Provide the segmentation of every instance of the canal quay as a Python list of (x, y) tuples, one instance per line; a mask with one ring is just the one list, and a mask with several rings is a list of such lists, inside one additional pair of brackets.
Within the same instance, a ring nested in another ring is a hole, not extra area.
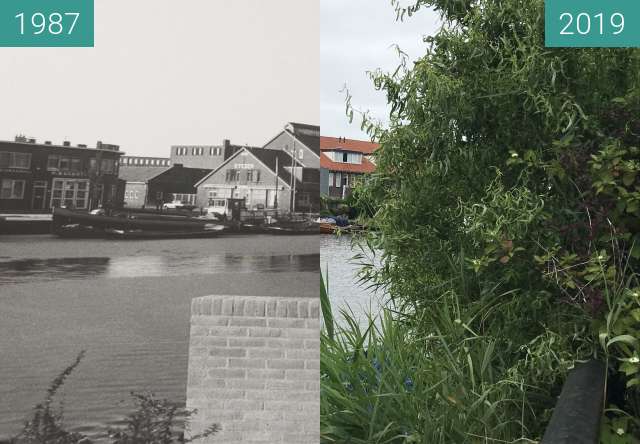
[[(289, 122), (272, 130), (258, 146), (238, 145), (224, 138), (219, 145), (169, 145), (163, 155), (143, 156), (126, 154), (120, 146), (99, 141), (93, 145), (38, 140), (21, 134), (0, 143), (0, 444), (20, 433), (36, 405), (43, 402), (52, 381), (84, 351), (83, 359), (64, 383), (56, 400), (63, 403), (65, 429), (90, 437), (94, 442), (107, 442), (106, 431), (124, 425), (124, 420), (135, 408), (131, 393), (149, 393), (200, 413), (191, 417), (192, 430), (215, 423), (221, 427), (215, 438), (223, 442), (243, 442), (255, 433), (269, 433), (274, 442), (316, 442), (319, 386), (319, 264), (320, 154), (318, 125)], [(274, 395), (308, 399), (304, 412), (288, 411), (272, 399)], [(260, 418), (266, 415), (279, 422), (272, 431)], [(233, 421), (255, 424), (239, 434)], [(226, 389), (243, 385), (240, 394)]]
[(191, 300), (209, 294), (318, 298), (319, 236), (247, 235), (239, 234), (210, 239), (173, 239), (117, 241), (101, 239), (65, 239), (50, 235), (0, 235), (0, 441), (16, 434), (35, 405), (43, 400), (49, 383), (63, 369), (70, 364), (81, 350), (86, 350), (86, 356), (63, 387), (60, 399), (64, 401), (65, 424), (71, 429), (91, 435), (120, 424), (123, 417), (132, 410), (129, 392), (149, 391), (184, 405), (186, 396)]

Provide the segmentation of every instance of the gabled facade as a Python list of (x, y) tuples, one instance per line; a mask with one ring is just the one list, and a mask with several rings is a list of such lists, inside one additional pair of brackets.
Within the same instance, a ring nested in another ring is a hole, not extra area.
[(91, 209), (108, 202), (117, 203), (121, 200), (122, 186), (118, 179), (119, 157), (123, 154), (117, 145), (111, 145), (98, 142), (94, 149), (84, 145), (73, 146), (68, 142), (56, 146), (50, 142), (38, 143), (34, 140), (19, 136), (13, 141), (0, 141), (0, 211), (49, 211), (53, 208), (62, 206), (85, 210)]
[(295, 149), (297, 166), (304, 168), (314, 168), (316, 169), (320, 167), (320, 130), (319, 126), (296, 123), (288, 123), (283, 130), (262, 147), (266, 149), (283, 151), (291, 155)]
[(375, 171), (375, 164), (372, 159), (372, 155), (379, 145), (375, 143), (350, 139), (321, 136), (320, 141), (321, 156), (320, 161), (321, 168), (320, 177), (320, 192), (324, 195), (337, 198), (346, 198), (360, 176), (371, 173)]
[(285, 151), (256, 148), (242, 148), (219, 167), (201, 180), (197, 185), (197, 200), (200, 204), (206, 206), (210, 201), (223, 198), (244, 198), (246, 207), (251, 210), (268, 210), (291, 211), (292, 205), (292, 194), (295, 187), (296, 211), (309, 211), (316, 208), (319, 203), (318, 189), (311, 186), (310, 177), (306, 177), (301, 168), (299, 170), (300, 178), (293, 178), (291, 174), (291, 158)]

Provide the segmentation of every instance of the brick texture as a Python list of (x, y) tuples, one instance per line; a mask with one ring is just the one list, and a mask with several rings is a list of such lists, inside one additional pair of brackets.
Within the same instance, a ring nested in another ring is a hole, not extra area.
[(213, 436), (197, 440), (196, 443), (253, 444), (319, 444), (319, 300), (304, 298), (254, 297), (240, 296), (205, 296), (192, 300), (187, 397), (187, 409), (197, 409), (197, 413), (191, 418), (188, 436), (195, 436), (214, 423), (220, 424), (222, 430)]

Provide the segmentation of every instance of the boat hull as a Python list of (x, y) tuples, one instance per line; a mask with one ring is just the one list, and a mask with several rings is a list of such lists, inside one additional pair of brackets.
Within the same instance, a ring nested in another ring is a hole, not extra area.
[(113, 216), (95, 215), (71, 211), (66, 209), (55, 208), (53, 214), (53, 233), (64, 235), (71, 231), (64, 227), (76, 225), (84, 228), (78, 230), (78, 234), (95, 232), (102, 233), (106, 230), (110, 229), (130, 231), (135, 230), (141, 230), (175, 232), (200, 232), (205, 231), (205, 226), (212, 221), (189, 218), (163, 217), (159, 215), (156, 217), (150, 217), (146, 215), (142, 217), (137, 217), (132, 214), (122, 213), (118, 216)]

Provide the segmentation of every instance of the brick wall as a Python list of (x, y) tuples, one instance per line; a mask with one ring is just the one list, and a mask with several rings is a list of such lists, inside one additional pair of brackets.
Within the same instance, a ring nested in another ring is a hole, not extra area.
[(192, 300), (187, 397), (187, 408), (199, 410), (192, 419), (189, 434), (194, 437), (212, 423), (218, 423), (223, 430), (212, 436), (195, 442), (212, 443), (316, 444), (320, 442), (319, 435), (319, 300), (306, 298), (252, 297), (239, 296), (206, 296)]

